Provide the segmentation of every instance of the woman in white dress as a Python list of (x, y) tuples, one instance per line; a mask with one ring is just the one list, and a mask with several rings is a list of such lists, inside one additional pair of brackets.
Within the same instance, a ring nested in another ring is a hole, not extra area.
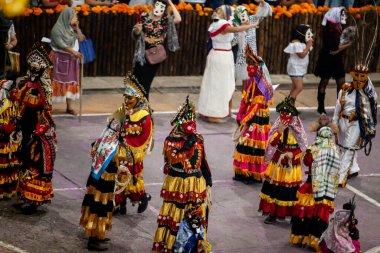
[(209, 35), (212, 41), (213, 47), (208, 55), (206, 66), (202, 82), (198, 107), (198, 113), (211, 122), (224, 122), (225, 118), (230, 115), (231, 101), (235, 88), (235, 71), (233, 55), (231, 48), (232, 47), (231, 43), (234, 37), (233, 33), (245, 31), (249, 29), (258, 27), (257, 23), (233, 27), (229, 21), (232, 12), (230, 6), (226, 5), (222, 5), (213, 12), (213, 21), (208, 29)]

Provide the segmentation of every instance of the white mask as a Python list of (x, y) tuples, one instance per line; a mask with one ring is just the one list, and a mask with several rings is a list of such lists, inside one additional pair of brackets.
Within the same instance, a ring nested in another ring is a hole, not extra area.
[(343, 11), (341, 15), (341, 24), (346, 24), (347, 22), (347, 16), (345, 12)]
[(156, 16), (160, 17), (165, 13), (166, 5), (161, 2), (157, 1), (154, 6), (153, 13)]
[(312, 29), (308, 29), (306, 32), (305, 37), (305, 41), (307, 42), (311, 39), (313, 39), (313, 34), (311, 30)]
[(242, 24), (246, 24), (249, 20), (248, 16), (247, 11), (242, 11), (244, 12), (240, 12), (239, 11), (238, 16)]

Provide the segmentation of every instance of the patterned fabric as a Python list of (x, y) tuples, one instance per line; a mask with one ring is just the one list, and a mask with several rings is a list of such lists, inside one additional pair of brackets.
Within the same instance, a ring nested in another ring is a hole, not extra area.
[(142, 31), (145, 35), (145, 37), (150, 38), (157, 38), (165, 36), (167, 31), (168, 21), (168, 17), (167, 15), (163, 15), (159, 20), (154, 20), (150, 17), (150, 13), (142, 13), (141, 16), (142, 27)]
[(323, 127), (318, 130), (318, 132), (314, 143), (311, 147), (311, 151), (314, 159), (312, 165), (312, 177), (314, 197), (315, 199), (326, 198), (333, 200), (335, 199), (338, 188), (339, 181), (339, 177), (340, 161), (339, 152), (335, 144), (333, 131), (328, 127)]
[(328, 227), (321, 237), (321, 241), (323, 241), (328, 249), (332, 252), (337, 253), (352, 253), (356, 251), (351, 239), (349, 235), (349, 231), (346, 224), (350, 216), (351, 211), (347, 210), (338, 210), (330, 220)]
[(91, 151), (92, 161), (91, 169), (92, 173), (91, 175), (96, 179), (100, 178), (103, 172), (111, 161), (113, 157), (116, 153), (119, 142), (119, 134), (121, 127), (121, 122), (115, 119), (114, 119), (109, 122), (107, 126), (103, 131), (100, 138), (95, 142), (93, 146)]
[[(291, 133), (297, 141), (297, 143), (299, 146), (302, 152), (304, 152), (307, 150), (308, 144), (306, 133), (303, 126), (302, 122), (298, 116), (293, 116), (291, 121), (290, 122), (288, 127)], [(276, 147), (275, 147), (271, 145), (267, 145), (266, 151), (265, 154), (265, 161), (268, 162), (270, 161), (276, 151)], [(280, 124), (281, 119), (282, 118), (278, 117), (275, 122), (272, 126), (269, 133), (269, 140), (270, 138), (271, 140), (278, 130), (279, 122)]]

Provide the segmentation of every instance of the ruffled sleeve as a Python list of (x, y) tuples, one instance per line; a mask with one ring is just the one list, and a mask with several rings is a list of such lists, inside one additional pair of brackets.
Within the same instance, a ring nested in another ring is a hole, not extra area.
[(284, 50), (285, 53), (291, 54), (302, 53), (306, 47), (307, 46), (303, 43), (297, 42), (292, 42), (294, 43), (289, 43), (289, 44)]

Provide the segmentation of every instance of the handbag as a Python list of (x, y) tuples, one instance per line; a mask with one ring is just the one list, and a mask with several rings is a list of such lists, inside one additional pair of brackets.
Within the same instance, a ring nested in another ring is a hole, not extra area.
[(84, 59), (84, 64), (89, 63), (95, 60), (96, 58), (95, 49), (94, 51), (93, 43), (91, 39), (86, 39), (79, 43), (79, 52), (83, 55)]
[(157, 64), (163, 62), (167, 57), (166, 51), (163, 45), (159, 44), (159, 45), (153, 47), (146, 50), (145, 52), (145, 56), (149, 64)]

